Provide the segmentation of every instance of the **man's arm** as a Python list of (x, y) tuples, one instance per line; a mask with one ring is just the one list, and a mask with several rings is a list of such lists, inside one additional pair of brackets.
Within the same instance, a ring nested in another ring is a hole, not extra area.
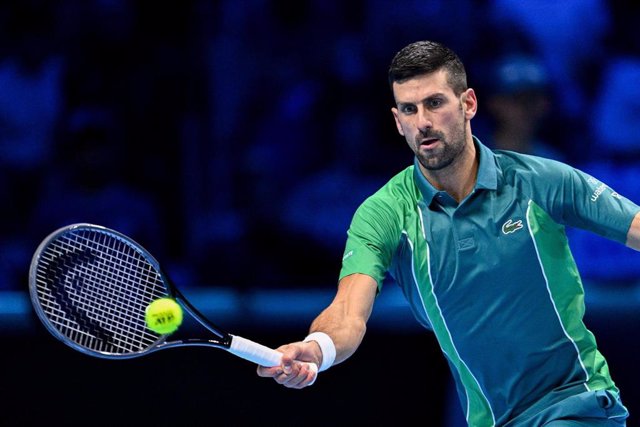
[(640, 251), (640, 212), (636, 214), (633, 220), (630, 228), (628, 232), (627, 237), (626, 245), (631, 248)]
[(352, 274), (342, 279), (339, 284), (337, 293), (333, 301), (311, 324), (310, 332), (323, 332), (329, 335), (333, 341), (336, 348), (336, 355), (334, 364), (344, 361), (354, 353), (361, 343), (366, 331), (366, 324), (371, 314), (377, 290), (377, 283), (371, 276), (360, 274)]
[[(310, 332), (321, 332), (327, 334), (333, 342), (336, 354), (334, 364), (340, 363), (350, 357), (357, 349), (361, 343), (366, 331), (366, 324), (371, 314), (377, 290), (377, 283), (371, 276), (360, 274), (353, 274), (343, 278), (338, 285), (337, 292), (331, 304), (320, 313), (311, 324)], [(324, 356), (318, 342), (312, 340), (307, 342), (297, 342), (282, 346), (277, 349), (283, 353), (282, 365), (278, 367), (258, 367), (258, 375), (264, 377), (272, 377), (279, 383), (291, 388), (302, 388), (314, 382), (316, 374), (308, 370), (305, 365), (294, 361), (312, 362), (321, 367)]]

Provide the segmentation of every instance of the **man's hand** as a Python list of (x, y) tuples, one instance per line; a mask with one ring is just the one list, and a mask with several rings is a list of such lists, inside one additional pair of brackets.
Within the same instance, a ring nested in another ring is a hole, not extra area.
[(321, 361), (320, 350), (316, 342), (298, 342), (279, 347), (277, 350), (283, 353), (281, 364), (280, 366), (270, 367), (258, 366), (257, 370), (257, 374), (262, 377), (272, 377), (277, 383), (289, 388), (300, 389), (313, 384), (317, 378), (318, 370), (317, 368)]

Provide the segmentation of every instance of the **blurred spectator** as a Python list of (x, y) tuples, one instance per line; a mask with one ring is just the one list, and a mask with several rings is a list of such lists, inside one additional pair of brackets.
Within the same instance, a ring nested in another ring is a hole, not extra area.
[(4, 172), (10, 171), (19, 174), (27, 174), (41, 166), (52, 151), (57, 129), (57, 122), (60, 117), (64, 101), (62, 83), (65, 61), (56, 49), (56, 25), (46, 2), (33, 1), (13, 2), (2, 11), (8, 14), (6, 21), (7, 26), (0, 30), (5, 43), (0, 60), (0, 137), (0, 161)]
[(52, 15), (54, 7), (45, 1), (30, 0), (3, 4), (0, 13), (2, 20), (0, 33), (3, 43), (0, 60), (0, 201), (3, 207), (0, 220), (0, 288), (11, 288), (26, 283), (26, 268), (34, 249), (26, 237), (29, 231), (27, 221), (28, 213), (33, 210), (44, 178), (44, 165), (53, 151), (64, 101), (62, 82), (65, 68), (65, 60), (57, 51), (56, 25)]
[(394, 126), (393, 118), (382, 99), (375, 103), (366, 103), (367, 99), (372, 99), (376, 82), (372, 80), (366, 65), (368, 58), (364, 43), (353, 35), (344, 34), (336, 40), (334, 53), (326, 68), (328, 75), (325, 79), (328, 86), (324, 91), (331, 93), (325, 118), (327, 133), (325, 145), (330, 148), (327, 160), (320, 169), (308, 172), (289, 187), (282, 206), (281, 226), (293, 234), (298, 234), (326, 252), (328, 257), (340, 254), (343, 249), (345, 234), (357, 206), (389, 178), (387, 172), (394, 174), (405, 168), (411, 157), (405, 157), (401, 160), (388, 147), (395, 146), (398, 153), (403, 152), (404, 144), (396, 133), (390, 135), (392, 141), (382, 141), (377, 129), (384, 128), (377, 120), (385, 120), (391, 130)]
[(548, 69), (552, 89), (557, 96), (558, 103), (555, 108), (562, 114), (577, 120), (584, 112), (589, 98), (588, 88), (601, 57), (605, 54), (604, 48), (607, 33), (611, 30), (611, 18), (608, 3), (604, 0), (567, 0), (563, 1), (549, 0), (492, 0), (489, 7), (489, 14), (493, 25), (498, 28), (516, 29), (526, 35)]
[[(82, 2), (74, 7), (64, 2), (61, 15), (70, 23), (65, 28), (65, 50), (68, 60), (68, 70), (65, 89), (68, 97), (64, 134), (61, 139), (56, 162), (64, 161), (66, 155), (76, 171), (57, 171), (55, 163), (47, 190), (52, 194), (58, 191), (68, 191), (79, 210), (56, 206), (57, 220), (68, 222), (70, 218), (85, 217), (103, 218), (115, 228), (130, 229), (145, 242), (158, 248), (153, 252), (167, 264), (183, 257), (186, 238), (184, 228), (191, 206), (184, 205), (186, 191), (194, 191), (187, 183), (188, 173), (182, 173), (185, 162), (183, 156), (201, 140), (196, 139), (184, 141), (185, 136), (193, 136), (185, 131), (185, 117), (195, 117), (194, 111), (202, 109), (204, 96), (200, 92), (204, 70), (193, 66), (199, 61), (200, 43), (190, 43), (194, 38), (191, 3), (176, 7), (160, 4), (149, 5), (144, 2)], [(83, 19), (74, 19), (80, 13)]]
[(158, 206), (152, 193), (135, 185), (127, 169), (127, 149), (117, 142), (120, 127), (108, 110), (95, 107), (76, 110), (69, 118), (68, 130), (55, 155), (50, 161), (45, 182), (37, 198), (38, 203), (31, 219), (33, 228), (42, 236), (56, 228), (75, 222), (89, 222), (113, 228), (138, 239), (154, 253), (162, 254), (162, 231), (157, 213)]
[(593, 148), (597, 151), (596, 157), (600, 159), (604, 156), (626, 162), (630, 160), (637, 162), (640, 158), (640, 56), (615, 56), (606, 58), (603, 75), (590, 114), (597, 119), (589, 121), (595, 143)]
[(549, 140), (542, 136), (541, 131), (548, 123), (547, 119), (550, 112), (552, 96), (549, 89), (549, 81), (547, 71), (543, 65), (535, 56), (523, 54), (509, 54), (496, 61), (488, 79), (488, 91), (485, 102), (490, 118), (490, 138), (482, 137), (483, 141), (494, 149), (500, 149), (511, 150), (564, 161), (564, 154)]
[[(360, 27), (357, 19), (347, 20), (347, 16), (359, 17), (351, 5), (316, 1), (292, 4), (285, 1), (258, 2), (249, 10), (235, 2), (220, 2), (221, 25), (212, 38), (210, 57), (212, 100), (212, 151), (210, 175), (212, 185), (206, 198), (213, 201), (207, 217), (209, 232), (200, 235), (200, 246), (210, 246), (202, 260), (207, 263), (212, 258), (229, 260), (218, 275), (230, 270), (235, 281), (244, 280), (251, 284), (259, 283), (274, 286), (291, 283), (296, 275), (295, 268), (305, 269), (312, 259), (323, 266), (327, 259), (320, 262), (321, 250), (313, 251), (315, 241), (306, 243), (304, 253), (298, 248), (309, 236), (290, 230), (284, 209), (289, 192), (308, 176), (324, 169), (334, 155), (335, 143), (332, 137), (334, 110), (341, 105), (335, 99), (341, 95), (332, 89), (335, 78), (332, 67), (336, 52), (352, 65), (350, 78), (361, 73), (365, 66), (356, 50), (348, 43), (358, 38), (343, 37), (343, 33)], [(248, 258), (252, 259), (252, 269), (240, 277), (235, 273), (244, 266), (237, 264)], [(228, 221), (232, 214), (240, 221)], [(282, 264), (282, 256), (291, 262)], [(330, 281), (336, 280), (332, 272)]]

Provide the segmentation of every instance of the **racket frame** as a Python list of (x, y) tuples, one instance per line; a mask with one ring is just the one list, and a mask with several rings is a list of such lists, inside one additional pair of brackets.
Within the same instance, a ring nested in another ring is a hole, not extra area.
[[(171, 281), (161, 268), (157, 260), (141, 245), (129, 237), (119, 232), (100, 225), (88, 223), (76, 223), (59, 228), (52, 232), (40, 243), (33, 256), (30, 267), (29, 278), (30, 297), (36, 314), (50, 333), (62, 342), (80, 352), (96, 357), (108, 359), (129, 359), (149, 354), (162, 349), (191, 346), (200, 346), (220, 348), (228, 351), (244, 359), (267, 366), (275, 366), (280, 363), (281, 353), (277, 351), (242, 337), (232, 335), (212, 322), (196, 309)], [(37, 276), (42, 257), (48, 247), (62, 235), (79, 232), (84, 230), (93, 231), (109, 235), (121, 241), (144, 257), (156, 270), (166, 290), (166, 296), (173, 298), (201, 325), (216, 337), (206, 339), (198, 338), (190, 338), (168, 341), (170, 334), (159, 335), (156, 341), (141, 350), (121, 353), (114, 353), (95, 350), (87, 347), (64, 335), (55, 325), (42, 307), (37, 288), (38, 284)]]

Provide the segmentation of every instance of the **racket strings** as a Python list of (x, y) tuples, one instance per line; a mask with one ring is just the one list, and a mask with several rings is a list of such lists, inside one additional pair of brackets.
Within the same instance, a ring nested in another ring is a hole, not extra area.
[(60, 236), (49, 244), (43, 253), (37, 274), (38, 292), (42, 307), (50, 321), (65, 335), (81, 346), (97, 351), (111, 353), (129, 353), (143, 350), (157, 341), (159, 337), (145, 327), (144, 310), (151, 301), (167, 294), (166, 287), (158, 270), (141, 252), (124, 240), (105, 232), (75, 230)]

